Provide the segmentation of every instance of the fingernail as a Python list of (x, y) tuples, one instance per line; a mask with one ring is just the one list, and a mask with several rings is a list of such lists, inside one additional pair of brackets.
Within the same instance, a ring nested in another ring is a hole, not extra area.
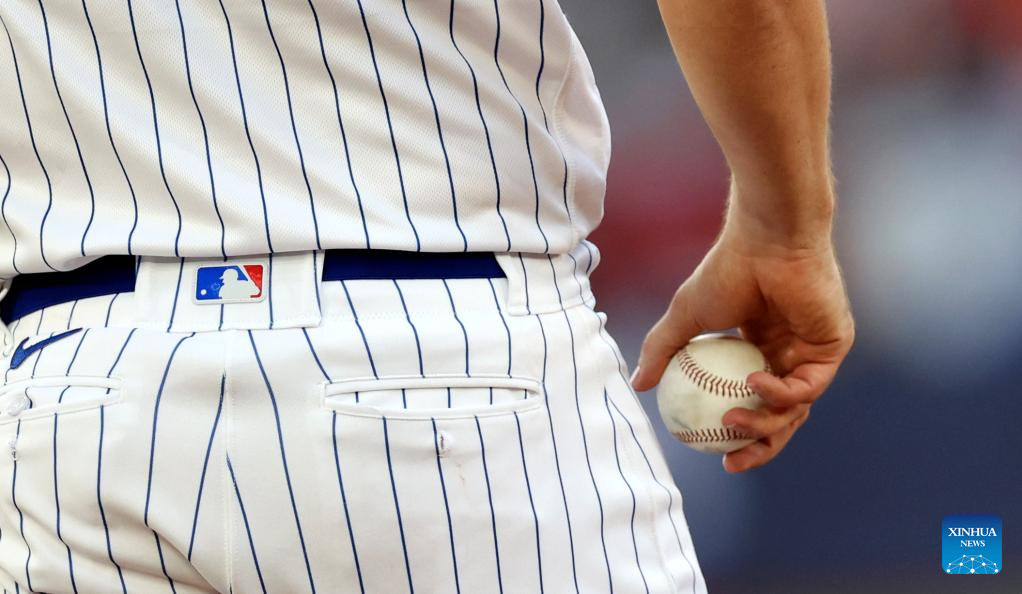
[(735, 423), (731, 423), (729, 424), (725, 424), (724, 426), (725, 428), (730, 430), (734, 430), (737, 426)]

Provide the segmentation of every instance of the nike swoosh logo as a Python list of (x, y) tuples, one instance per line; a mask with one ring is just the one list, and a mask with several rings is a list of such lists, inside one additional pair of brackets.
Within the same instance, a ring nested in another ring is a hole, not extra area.
[(77, 328), (46, 338), (26, 347), (29, 338), (25, 338), (18, 346), (12, 356), (9, 367), (13, 370), (17, 368), (34, 353), (57, 341), (80, 332), (82, 328)]

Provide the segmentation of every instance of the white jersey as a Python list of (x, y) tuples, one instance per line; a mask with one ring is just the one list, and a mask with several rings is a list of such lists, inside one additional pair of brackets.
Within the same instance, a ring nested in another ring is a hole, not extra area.
[(589, 64), (556, 0), (302, 1), (281, 0), (142, 2), (138, 0), (18, 0), (0, 4), (0, 211), (0, 277), (73, 268), (102, 255), (225, 256), (335, 248), (566, 253), (600, 222), (609, 151), (609, 130)]

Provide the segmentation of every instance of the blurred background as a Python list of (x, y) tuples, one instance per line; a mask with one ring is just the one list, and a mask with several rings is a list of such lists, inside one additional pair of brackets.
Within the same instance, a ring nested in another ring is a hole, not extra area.
[[(1022, 592), (1022, 438), (1018, 422), (1022, 415), (1022, 56), (1022, 2), (1015, 0), (930, 0), (910, 2), (832, 0), (828, 3), (834, 56), (833, 151), (840, 198), (837, 239), (858, 324), (858, 342), (834, 385), (781, 457), (768, 466), (737, 477), (724, 474), (718, 458), (688, 451), (665, 432), (660, 436), (684, 496), (685, 510), (712, 594)], [(659, 317), (677, 285), (693, 270), (718, 231), (728, 182), (725, 164), (683, 81), (653, 2), (561, 1), (590, 57), (610, 116), (614, 144), (605, 221), (593, 237), (604, 256), (594, 278), (599, 304), (631, 365), (645, 331)], [(1000, 514), (1004, 524), (1004, 573), (980, 579), (945, 576), (939, 566), (941, 520), (952, 512)], [(652, 391), (643, 398), (650, 416), (657, 415)]]

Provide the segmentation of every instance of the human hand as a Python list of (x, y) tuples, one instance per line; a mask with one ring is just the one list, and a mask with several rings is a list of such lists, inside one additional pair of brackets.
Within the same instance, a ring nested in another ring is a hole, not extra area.
[(800, 241), (797, 246), (769, 240), (739, 217), (733, 217), (695, 272), (677, 290), (667, 310), (646, 336), (631, 383), (638, 392), (654, 388), (673, 355), (700, 332), (738, 327), (743, 336), (762, 350), (776, 375), (758, 371), (749, 375), (746, 382), (767, 403), (758, 411), (734, 407), (723, 416), (723, 423), (753, 436), (757, 441), (725, 456), (723, 463), (727, 472), (741, 472), (766, 464), (777, 456), (808, 418), (811, 407), (833, 380), (854, 339), (854, 325), (843, 282), (828, 231), (810, 242)]

